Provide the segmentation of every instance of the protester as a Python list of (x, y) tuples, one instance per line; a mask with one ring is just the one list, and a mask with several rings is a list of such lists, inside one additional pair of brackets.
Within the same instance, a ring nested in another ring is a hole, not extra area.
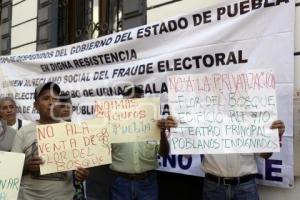
[[(59, 100), (55, 105), (54, 110), (54, 114), (56, 119), (61, 121), (62, 120), (66, 121), (71, 122), (72, 110), (72, 104), (71, 97), (67, 94), (63, 93), (59, 95)], [(74, 200), (84, 200), (85, 198), (83, 182), (76, 180), (75, 174), (73, 172), (73, 184), (75, 188), (75, 193), (73, 199)]]
[[(124, 143), (112, 144), (112, 163), (110, 167), (114, 177), (111, 189), (111, 196), (112, 200), (133, 200), (131, 199), (139, 200), (141, 199), (154, 200), (158, 199), (158, 189), (155, 170), (158, 166), (157, 161), (157, 156), (158, 152), (162, 156), (169, 154), (169, 144), (165, 134), (165, 128), (176, 127), (176, 121), (170, 116), (166, 119), (162, 119), (157, 122), (157, 126), (161, 128), (161, 136), (160, 145), (149, 142), (142, 142)], [(144, 94), (143, 90), (136, 86), (129, 86), (125, 88), (124, 97), (127, 98), (143, 98)]]
[[(34, 96), (35, 100), (34, 105), (39, 113), (40, 119), (21, 128), (16, 134), (12, 148), (12, 151), (16, 152), (25, 153), (25, 162), (23, 172), (18, 199), (21, 200), (47, 199), (64, 200), (72, 200), (75, 192), (72, 182), (72, 172), (63, 172), (44, 175), (40, 175), (40, 166), (43, 162), (42, 158), (38, 156), (36, 134), (36, 126), (40, 124), (48, 124), (57, 123), (58, 121), (53, 118), (53, 113), (52, 113), (54, 104), (57, 100), (57, 96), (60, 92), (60, 88), (56, 83), (48, 82), (38, 86), (35, 90)], [(83, 168), (78, 168), (75, 172), (76, 179), (82, 181), (88, 176), (88, 171)]]
[(11, 151), (12, 144), (14, 140), (14, 138), (16, 134), (16, 130), (15, 130), (8, 126), (7, 125), (5, 120), (0, 119), (0, 151)]
[(89, 168), (89, 173), (90, 171), (89, 177), (87, 178), (85, 182), (86, 188), (85, 187), (86, 196), (87, 200), (110, 200), (110, 191), (112, 180), (112, 174), (110, 169), (109, 168), (109, 164), (107, 165), (103, 165)]
[[(257, 164), (255, 158), (255, 154), (218, 154), (204, 155), (204, 159), (202, 163), (202, 168), (205, 173), (205, 177), (203, 187), (203, 193), (202, 199), (205, 200), (246, 200), (244, 199), (253, 200), (258, 200), (259, 196), (257, 190), (255, 180), (255, 176), (257, 173)], [(278, 129), (279, 138), (281, 143), (281, 138), (285, 130), (285, 126), (283, 122), (279, 120), (273, 122), (270, 128), (273, 129)], [(258, 155), (265, 159), (270, 157), (273, 153), (262, 153)]]
[(5, 120), (6, 120), (7, 125), (16, 130), (19, 130), (22, 126), (30, 123), (30, 121), (24, 120), (22, 120), (18, 118), (17, 117), (16, 102), (10, 97), (4, 97), (0, 99), (0, 117)]
[(59, 101), (55, 104), (54, 111), (55, 117), (59, 119), (57, 120), (61, 120), (71, 122), (72, 110), (72, 104), (71, 97), (67, 94), (63, 93), (59, 95)]

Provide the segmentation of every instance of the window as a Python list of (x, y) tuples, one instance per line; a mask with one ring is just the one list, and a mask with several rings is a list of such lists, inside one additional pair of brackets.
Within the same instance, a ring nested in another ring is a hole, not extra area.
[(11, 40), (11, 19), (12, 1), (10, 0), (2, 0), (1, 7), (1, 33), (0, 31), (1, 37), (1, 55), (5, 55), (10, 54)]
[(39, 50), (66, 45), (109, 34), (140, 25), (145, 24), (146, 20), (146, 0), (68, 0), (39, 0), (38, 23), (38, 31), (37, 46)]
[[(121, 29), (122, 7), (122, 0), (75, 0), (69, 1), (65, 0), (63, 1), (59, 1), (58, 10), (58, 46), (65, 45), (105, 35), (122, 30)], [(97, 13), (93, 13), (94, 10)]]
[(92, 32), (91, 33), (92, 20), (93, 0), (63, 0), (59, 1), (58, 8), (58, 46), (60, 46), (86, 40), (91, 38)]
[(94, 27), (93, 31), (95, 35), (96, 32), (96, 37), (98, 37), (116, 32), (121, 31), (122, 29), (121, 23), (122, 15), (122, 9), (123, 1), (121, 0), (102, 0), (104, 1), (99, 0), (99, 5), (98, 9), (99, 13), (99, 17), (98, 22), (94, 22)]

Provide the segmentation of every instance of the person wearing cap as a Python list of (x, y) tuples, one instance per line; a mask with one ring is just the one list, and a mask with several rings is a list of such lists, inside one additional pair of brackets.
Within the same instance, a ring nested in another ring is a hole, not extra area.
[(30, 121), (25, 120), (17, 118), (16, 106), (16, 102), (10, 97), (4, 97), (0, 99), (0, 118), (3, 118), (1, 119), (6, 120), (7, 125), (12, 128), (16, 130), (19, 130), (22, 126), (30, 123)]
[[(12, 147), (13, 152), (25, 153), (25, 161), (23, 171), (18, 198), (18, 200), (50, 199), (63, 200), (72, 200), (75, 190), (72, 183), (72, 172), (63, 172), (44, 175), (40, 175), (40, 165), (43, 164), (43, 160), (38, 156), (36, 134), (36, 126), (40, 124), (48, 124), (57, 123), (58, 121), (54, 119), (52, 112), (54, 103), (57, 101), (57, 97), (60, 93), (60, 89), (58, 85), (52, 82), (48, 82), (38, 86), (35, 90), (34, 96), (35, 100), (34, 105), (39, 113), (40, 119), (23, 127), (17, 132)], [(75, 173), (77, 179), (81, 181), (87, 177), (88, 173), (86, 169), (78, 168)]]
[(71, 122), (72, 110), (72, 103), (70, 95), (69, 95), (65, 93), (61, 93), (58, 98), (58, 102), (56, 104), (54, 108), (54, 111), (55, 117), (59, 118), (59, 120), (61, 120)]
[[(111, 189), (111, 200), (129, 200), (134, 199), (138, 200), (142, 199), (153, 200), (158, 200), (158, 189), (156, 177), (156, 170), (158, 166), (157, 159), (157, 154), (164, 156), (169, 154), (169, 144), (165, 132), (166, 129), (172, 127), (176, 127), (176, 121), (170, 116), (166, 119), (162, 119), (157, 122), (157, 126), (160, 127), (161, 138), (160, 145), (149, 142), (142, 142), (124, 143), (112, 144), (112, 161), (110, 168), (114, 177), (113, 178)], [(123, 97), (128, 98), (144, 98), (144, 91), (138, 86), (129, 86), (124, 89)]]
[[(65, 93), (61, 93), (58, 97), (58, 102), (55, 103), (54, 110), (54, 114), (58, 121), (59, 120), (64, 121), (71, 122), (72, 110), (72, 103), (70, 95), (69, 95)], [(73, 197), (73, 200), (84, 200), (85, 198), (83, 182), (77, 180), (74, 173), (73, 174), (73, 184), (75, 189), (75, 193)]]

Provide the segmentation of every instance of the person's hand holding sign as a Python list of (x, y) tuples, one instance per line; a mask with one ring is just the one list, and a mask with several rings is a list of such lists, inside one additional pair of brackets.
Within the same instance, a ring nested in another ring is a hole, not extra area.
[(170, 133), (170, 128), (174, 128), (177, 127), (177, 123), (173, 117), (171, 116), (169, 116), (165, 119), (161, 119), (157, 121), (157, 125), (160, 129), (161, 137), (160, 144), (159, 155), (164, 156), (168, 155), (170, 150), (168, 141), (165, 131), (167, 128)]
[(75, 172), (75, 176), (76, 180), (81, 182), (87, 179), (89, 174), (89, 170), (81, 167), (78, 167)]
[(285, 131), (285, 127), (284, 122), (280, 120), (277, 120), (273, 122), (270, 128), (271, 129), (278, 129), (279, 138), (280, 146), (282, 146), (282, 135), (283, 135)]
[[(270, 129), (278, 129), (279, 139), (280, 148), (282, 145), (282, 135), (283, 135), (285, 131), (285, 127), (284, 122), (280, 120), (277, 120), (275, 121), (271, 124)], [(260, 156), (266, 159), (272, 156), (272, 153), (260, 153)]]
[(25, 171), (31, 173), (40, 173), (40, 165), (44, 163), (41, 157), (37, 156), (38, 155), (34, 155), (26, 162), (25, 163)]
[(175, 119), (171, 116), (169, 116), (165, 119), (162, 119), (158, 120), (157, 125), (159, 128), (163, 130), (173, 128), (177, 127), (177, 123)]

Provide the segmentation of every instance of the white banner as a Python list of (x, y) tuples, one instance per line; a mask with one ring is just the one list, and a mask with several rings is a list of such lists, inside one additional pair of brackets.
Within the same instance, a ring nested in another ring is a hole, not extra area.
[[(34, 100), (33, 95), (35, 87), (39, 84), (49, 81), (53, 81), (59, 84), (62, 90), (71, 94), (74, 105), (73, 122), (93, 117), (95, 111), (94, 100), (100, 98), (114, 98), (122, 93), (126, 85), (131, 84), (141, 85), (147, 96), (161, 96), (161, 114), (165, 115), (170, 113), (168, 102), (167, 76), (179, 74), (210, 73), (272, 68), (276, 78), (276, 84), (278, 115), (285, 123), (287, 128), (285, 134), (281, 153), (277, 153), (266, 162), (266, 167), (261, 165), (262, 180), (270, 180), (269, 184), (284, 187), (293, 187), (292, 137), (293, 119), (292, 113), (293, 83), (294, 5), (294, 1), (240, 1), (234, 0), (186, 15), (165, 20), (159, 23), (151, 24), (99, 38), (54, 49), (29, 54), (0, 57), (1, 96), (11, 96), (17, 101), (19, 114), (24, 118), (33, 120), (37, 117), (36, 112), (32, 105)], [(197, 163), (198, 170), (201, 164)]]

